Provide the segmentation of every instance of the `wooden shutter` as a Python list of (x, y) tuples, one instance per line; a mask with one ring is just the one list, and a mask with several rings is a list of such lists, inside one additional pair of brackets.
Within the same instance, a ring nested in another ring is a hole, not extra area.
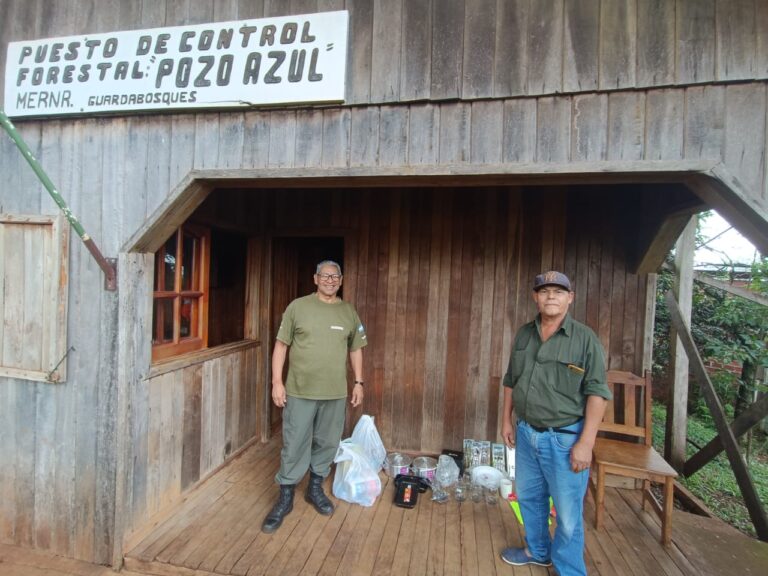
[(33, 216), (0, 214), (0, 307), (4, 318), (0, 326), (0, 376), (60, 383), (66, 379), (66, 362), (64, 358), (66, 352), (69, 227), (62, 216)]

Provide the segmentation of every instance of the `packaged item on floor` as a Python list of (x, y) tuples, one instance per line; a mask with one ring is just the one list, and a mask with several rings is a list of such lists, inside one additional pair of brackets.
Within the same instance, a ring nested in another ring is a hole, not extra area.
[(368, 457), (362, 447), (348, 439), (341, 442), (334, 461), (337, 465), (333, 485), (333, 493), (336, 497), (346, 501), (364, 506), (372, 506), (381, 491), (381, 481), (378, 475), (379, 468), (372, 468)]
[(506, 445), (499, 443), (492, 443), (491, 448), (491, 465), (505, 474), (507, 473), (506, 460)]
[(409, 475), (399, 475), (394, 479), (395, 490), (394, 503), (398, 506), (406, 508), (412, 508), (417, 504), (418, 498), (418, 494), (426, 491), (429, 486), (425, 479), (420, 477)]

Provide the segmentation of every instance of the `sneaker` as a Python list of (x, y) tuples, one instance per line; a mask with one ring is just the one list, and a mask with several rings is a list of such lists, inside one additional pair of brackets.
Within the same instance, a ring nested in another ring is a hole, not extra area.
[(528, 555), (525, 548), (517, 548), (511, 547), (503, 550), (500, 555), (502, 560), (506, 563), (514, 566), (533, 565), (548, 567), (552, 565), (551, 561), (549, 559), (543, 560), (538, 560)]

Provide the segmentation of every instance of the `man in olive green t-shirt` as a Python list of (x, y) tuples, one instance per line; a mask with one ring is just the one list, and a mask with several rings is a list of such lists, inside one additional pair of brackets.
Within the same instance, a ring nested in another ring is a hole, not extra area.
[[(363, 360), (362, 349), (367, 343), (365, 331), (354, 307), (337, 296), (343, 279), (340, 265), (332, 261), (322, 261), (317, 267), (314, 279), (317, 289), (316, 293), (293, 300), (286, 309), (278, 332), (272, 359), (272, 398), (275, 405), (283, 409), (283, 445), (280, 470), (275, 479), (280, 486), (280, 497), (262, 523), (262, 531), (270, 534), (280, 527), (285, 516), (292, 510), (295, 487), (309, 470), (310, 477), (304, 498), (321, 514), (330, 516), (334, 510), (333, 504), (323, 491), (322, 483), (330, 471), (330, 467), (341, 439), (345, 418), (347, 391), (347, 354), (354, 374), (351, 403), (354, 408), (363, 401)], [(288, 378), (283, 383), (283, 368), (290, 348)]]

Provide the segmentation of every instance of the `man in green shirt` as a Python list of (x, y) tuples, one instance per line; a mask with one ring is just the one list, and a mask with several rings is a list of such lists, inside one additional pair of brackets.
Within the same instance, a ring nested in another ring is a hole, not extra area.
[[(294, 488), (309, 470), (311, 476), (304, 497), (320, 514), (331, 515), (334, 510), (333, 504), (323, 491), (322, 483), (328, 475), (342, 435), (345, 417), (347, 392), (347, 355), (354, 375), (351, 403), (354, 408), (363, 401), (363, 348), (367, 343), (365, 331), (354, 307), (337, 296), (343, 280), (341, 268), (335, 261), (322, 261), (317, 267), (314, 279), (317, 289), (316, 293), (293, 300), (286, 309), (278, 332), (272, 359), (272, 398), (275, 405), (283, 409), (283, 448), (281, 452), (281, 466), (275, 480), (280, 486), (279, 498), (263, 522), (262, 531), (270, 534), (280, 527), (285, 516), (293, 509)], [(283, 369), (290, 347), (290, 359), (287, 380), (283, 383)]]
[[(590, 328), (573, 319), (567, 312), (574, 296), (569, 279), (562, 272), (550, 271), (536, 276), (532, 295), (540, 314), (518, 331), (504, 380), (504, 400), (502, 418), (502, 436), (508, 446), (516, 446), (516, 483), (518, 500), (525, 528), (525, 548), (508, 548), (501, 552), (502, 560), (511, 565), (554, 565), (560, 576), (587, 575), (584, 560), (583, 500), (587, 486), (594, 442), (610, 393), (607, 386), (604, 354), (598, 338)], [(553, 541), (548, 530), (549, 500), (551, 495), (557, 514), (557, 524)], [(513, 412), (517, 418), (517, 427), (513, 426)]]

